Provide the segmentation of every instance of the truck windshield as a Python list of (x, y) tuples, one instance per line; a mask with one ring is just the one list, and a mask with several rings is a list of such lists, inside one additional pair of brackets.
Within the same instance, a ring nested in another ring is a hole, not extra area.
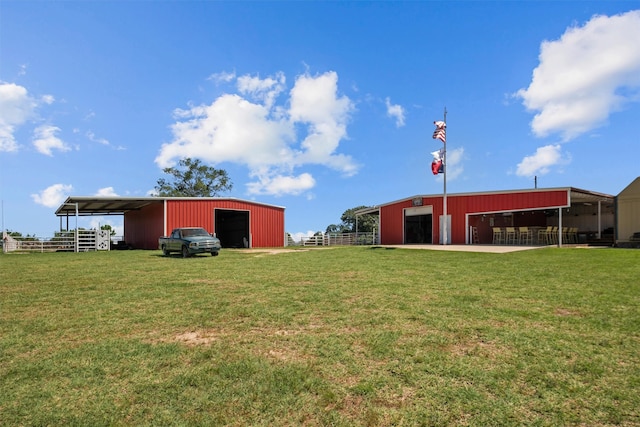
[(204, 229), (186, 229), (182, 231), (183, 237), (204, 236), (209, 236), (209, 233)]

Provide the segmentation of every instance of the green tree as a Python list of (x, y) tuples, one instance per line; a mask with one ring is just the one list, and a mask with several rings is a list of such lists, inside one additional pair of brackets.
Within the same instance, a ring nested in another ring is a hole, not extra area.
[(101, 225), (100, 228), (102, 230), (108, 230), (110, 234), (110, 236), (114, 236), (116, 233), (116, 231), (108, 224), (104, 224), (106, 225)]
[[(359, 206), (346, 210), (341, 217), (341, 228), (343, 233), (354, 232), (356, 231), (356, 217), (355, 212), (362, 209), (368, 208), (368, 206)], [(367, 215), (359, 215), (357, 223), (358, 228), (357, 232), (372, 232), (378, 225), (378, 215), (365, 214)]]
[(325, 232), (328, 233), (343, 233), (343, 231), (342, 226), (334, 224), (330, 224), (326, 229)]
[(74, 239), (75, 231), (76, 230), (62, 230), (60, 231), (54, 231), (54, 235), (51, 240), (54, 241), (69, 241)]
[(31, 235), (28, 234), (24, 236), (23, 237), (22, 233), (16, 231), (12, 231), (7, 229), (6, 231), (7, 235), (11, 236), (17, 240), (28, 241), (35, 241), (39, 240), (37, 239), (35, 234)]
[(172, 167), (164, 168), (163, 172), (171, 176), (171, 179), (159, 178), (155, 187), (158, 197), (214, 197), (223, 192), (229, 191), (233, 186), (226, 171), (203, 165), (199, 159), (185, 158), (179, 161), (178, 167)]

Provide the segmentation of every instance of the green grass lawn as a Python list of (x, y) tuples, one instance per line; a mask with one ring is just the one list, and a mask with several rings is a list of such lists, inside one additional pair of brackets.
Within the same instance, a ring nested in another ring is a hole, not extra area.
[(0, 425), (99, 426), (103, 425), (356, 426), (428, 426), (461, 425), (477, 426), (640, 425), (640, 250), (552, 248), (503, 254), (467, 253), (361, 247), (343, 247), (273, 254), (223, 249), (219, 257), (162, 257), (159, 251), (121, 251), (82, 253), (0, 254)]

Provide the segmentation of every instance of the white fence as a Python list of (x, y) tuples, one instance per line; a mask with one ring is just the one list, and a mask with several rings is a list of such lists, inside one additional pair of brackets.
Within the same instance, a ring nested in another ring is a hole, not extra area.
[(373, 232), (363, 233), (328, 233), (321, 235), (315, 235), (310, 237), (302, 238), (301, 243), (302, 246), (326, 246), (349, 245), (373, 245), (378, 244), (378, 235)]
[(74, 230), (66, 232), (61, 232), (51, 238), (15, 238), (4, 233), (2, 241), (2, 252), (80, 252), (110, 250), (111, 244), (110, 234), (108, 230), (78, 230), (77, 236)]

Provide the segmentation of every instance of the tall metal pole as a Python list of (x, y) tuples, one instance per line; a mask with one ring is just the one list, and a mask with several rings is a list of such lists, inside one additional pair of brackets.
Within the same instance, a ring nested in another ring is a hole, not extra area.
[[(443, 178), (444, 183), (443, 187), (443, 217), (444, 221), (443, 228), (443, 245), (448, 245), (448, 237), (447, 214), (447, 189), (446, 185), (447, 181), (447, 163), (446, 158), (447, 154), (446, 143), (446, 132), (445, 137), (443, 142), (444, 146), (443, 159)], [(445, 106), (444, 111), (444, 116), (445, 130), (446, 128), (446, 121), (447, 111)]]
[(75, 214), (76, 218), (75, 229), (75, 252), (79, 252), (79, 236), (78, 223), (79, 209), (77, 201), (75, 204)]

